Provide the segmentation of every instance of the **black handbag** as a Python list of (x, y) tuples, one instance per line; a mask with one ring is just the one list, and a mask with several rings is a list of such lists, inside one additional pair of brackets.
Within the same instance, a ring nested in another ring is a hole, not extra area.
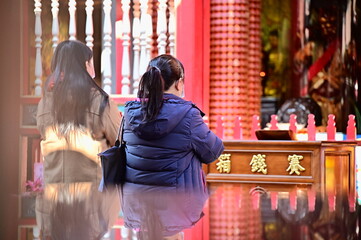
[(125, 143), (123, 140), (124, 126), (124, 118), (123, 116), (118, 132), (117, 139), (114, 146), (98, 154), (101, 158), (102, 174), (102, 182), (100, 183), (99, 190), (102, 191), (103, 187), (107, 188), (111, 186), (120, 185), (125, 181), (126, 160)]

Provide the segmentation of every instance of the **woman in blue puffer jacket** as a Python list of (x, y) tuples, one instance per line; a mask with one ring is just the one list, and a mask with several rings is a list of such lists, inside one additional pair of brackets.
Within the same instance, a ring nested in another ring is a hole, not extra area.
[(204, 204), (208, 197), (208, 191), (206, 187), (205, 175), (202, 169), (202, 163), (208, 164), (216, 160), (224, 150), (223, 142), (207, 127), (202, 118), (203, 113), (191, 102), (182, 99), (184, 84), (184, 69), (181, 62), (170, 55), (160, 55), (150, 61), (147, 71), (142, 77), (139, 84), (138, 101), (126, 102), (124, 114), (125, 121), (123, 138), (126, 144), (127, 165), (126, 170), (126, 181), (123, 186), (122, 193), (122, 203), (125, 225), (130, 228), (137, 229), (142, 239), (177, 239), (183, 229), (191, 227), (201, 218)]

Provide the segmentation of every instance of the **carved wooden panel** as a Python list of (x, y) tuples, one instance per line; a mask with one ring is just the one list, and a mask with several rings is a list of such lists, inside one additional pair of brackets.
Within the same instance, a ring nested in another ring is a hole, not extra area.
[(219, 172), (222, 159), (219, 159), (208, 166), (207, 180), (210, 182), (236, 182), (253, 183), (257, 182), (277, 184), (293, 184), (298, 183), (307, 184), (311, 184), (315, 182), (319, 182), (320, 162), (320, 150), (321, 142), (311, 142), (281, 141), (225, 141), (225, 150), (223, 154), (229, 154), (230, 168), (230, 173)]
[(292, 188), (296, 185), (300, 185), (311, 186), (320, 191), (326, 190), (335, 192), (350, 191), (355, 189), (355, 143), (342, 141), (336, 142), (328, 142), (314, 141), (310, 142), (294, 141), (224, 141), (225, 149), (220, 158), (208, 166), (207, 171), (207, 182), (253, 183), (273, 187), (279, 185), (287, 185)]

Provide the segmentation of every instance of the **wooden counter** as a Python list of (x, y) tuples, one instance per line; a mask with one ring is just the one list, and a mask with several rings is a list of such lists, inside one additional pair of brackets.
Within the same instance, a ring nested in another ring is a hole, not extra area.
[(336, 141), (268, 141), (224, 141), (225, 149), (221, 157), (206, 168), (207, 180), (210, 183), (248, 183), (267, 187), (267, 189), (273, 189), (301, 187), (312, 187), (317, 191), (345, 191), (354, 193), (355, 189), (355, 150), (356, 142)]

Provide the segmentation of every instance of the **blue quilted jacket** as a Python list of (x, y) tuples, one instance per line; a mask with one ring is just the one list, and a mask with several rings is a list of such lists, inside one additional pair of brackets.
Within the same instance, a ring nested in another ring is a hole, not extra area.
[(125, 118), (124, 139), (126, 143), (127, 160), (126, 181), (132, 183), (162, 186), (176, 186), (177, 188), (198, 187), (203, 187), (204, 181), (204, 176), (201, 170), (201, 163), (210, 163), (217, 159), (223, 151), (224, 147), (222, 141), (212, 132), (209, 129), (202, 119), (200, 110), (195, 105), (172, 94), (164, 94), (164, 103), (156, 120), (146, 124), (142, 120), (141, 103), (137, 101), (128, 102), (125, 107)]

